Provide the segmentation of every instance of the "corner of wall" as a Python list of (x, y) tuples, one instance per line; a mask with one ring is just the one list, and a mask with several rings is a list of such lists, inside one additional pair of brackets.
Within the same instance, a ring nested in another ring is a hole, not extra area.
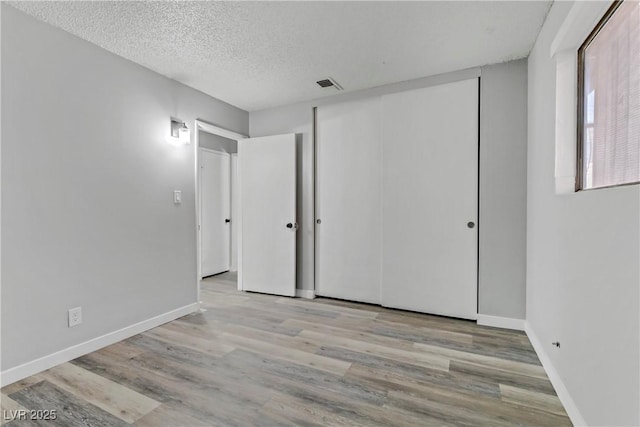
[(555, 368), (540, 341), (528, 321), (524, 321), (524, 330), (538, 356), (545, 371), (568, 415), (571, 421), (576, 427), (581, 426), (586, 426), (587, 424), (578, 407), (571, 396), (560, 375)]

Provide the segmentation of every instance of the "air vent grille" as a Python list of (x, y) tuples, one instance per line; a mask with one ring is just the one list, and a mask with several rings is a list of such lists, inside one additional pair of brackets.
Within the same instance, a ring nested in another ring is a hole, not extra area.
[(336, 90), (342, 90), (342, 88), (336, 81), (331, 78), (325, 78), (327, 79), (323, 79), (316, 82), (320, 87), (324, 88), (335, 87)]

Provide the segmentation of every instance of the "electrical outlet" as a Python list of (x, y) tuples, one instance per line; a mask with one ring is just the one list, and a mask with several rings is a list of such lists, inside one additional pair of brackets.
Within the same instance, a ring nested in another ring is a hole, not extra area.
[(82, 323), (82, 311), (81, 307), (77, 307), (68, 310), (68, 325), (69, 327), (73, 327), (78, 325)]

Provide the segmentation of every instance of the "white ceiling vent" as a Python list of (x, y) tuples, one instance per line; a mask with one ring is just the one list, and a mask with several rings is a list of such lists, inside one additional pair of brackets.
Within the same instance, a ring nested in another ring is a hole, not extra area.
[(316, 82), (321, 88), (328, 88), (332, 87), (339, 91), (344, 89), (336, 82), (336, 81), (329, 77), (330, 78), (323, 79)]

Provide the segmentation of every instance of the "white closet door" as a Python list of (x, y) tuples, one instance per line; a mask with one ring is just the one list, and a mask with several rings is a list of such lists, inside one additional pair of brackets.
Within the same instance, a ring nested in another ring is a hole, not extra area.
[(241, 212), (241, 252), (239, 276), (240, 285), (243, 290), (287, 296), (294, 296), (296, 287), (296, 149), (295, 134), (282, 135), (245, 139), (238, 141), (238, 157)]
[(204, 149), (200, 149), (201, 166), (200, 186), (201, 220), (201, 275), (205, 277), (227, 271), (230, 267), (230, 213), (231, 208), (230, 191), (231, 187), (230, 180), (230, 154)]
[(477, 254), (478, 146), (478, 80), (474, 79), (383, 96), (383, 248), (382, 305), (392, 307), (449, 316), (472, 319), (477, 318)]
[(316, 294), (324, 296), (380, 304), (381, 226), (381, 106), (379, 97), (317, 108), (316, 122), (317, 184), (316, 209)]
[(230, 271), (238, 271), (238, 250), (239, 252), (238, 243), (239, 235), (238, 231), (239, 229), (239, 199), (237, 154), (231, 154), (231, 234), (231, 250)]

